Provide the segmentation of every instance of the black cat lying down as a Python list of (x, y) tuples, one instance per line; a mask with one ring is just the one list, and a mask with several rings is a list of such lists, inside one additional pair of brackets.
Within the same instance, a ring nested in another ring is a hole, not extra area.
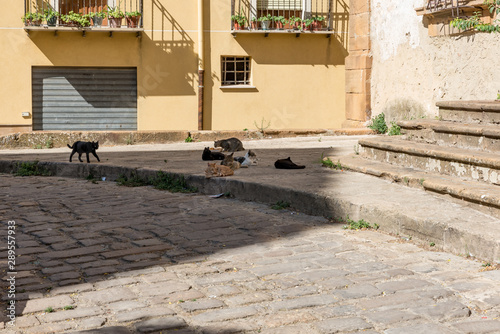
[(206, 161), (213, 160), (222, 160), (226, 157), (225, 156), (223, 153), (217, 152), (213, 152), (208, 148), (210, 147), (206, 147), (203, 152), (202, 155), (202, 160)]
[(92, 153), (97, 159), (100, 163), (100, 160), (96, 153), (96, 151), (99, 147), (99, 142), (87, 142), (77, 141), (71, 147), (68, 143), (67, 146), (74, 151), (71, 152), (71, 153), (69, 161), (72, 162), (72, 157), (75, 153), (79, 154), (78, 158), (80, 162), (83, 162), (81, 158), (81, 154), (86, 153), (87, 163), (89, 163), (89, 153)]
[(290, 157), (286, 158), (288, 159), (280, 159), (275, 162), (275, 168), (280, 169), (303, 169), (306, 167), (302, 165), (297, 165), (291, 161)]

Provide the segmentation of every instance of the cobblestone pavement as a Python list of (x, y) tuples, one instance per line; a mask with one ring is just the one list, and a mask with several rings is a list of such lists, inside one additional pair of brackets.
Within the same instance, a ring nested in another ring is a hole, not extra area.
[[(263, 205), (192, 194), (172, 194), (147, 187), (125, 188), (112, 183), (49, 177), (18, 177), (0, 175), (0, 212), (3, 240), (7, 240), (8, 221), (15, 221), (16, 241), (15, 309), (17, 316), (14, 327), (10, 326), (5, 312), (0, 327), (1, 333), (49, 333), (72, 332), (109, 333), (301, 333), (371, 333), (403, 334), (420, 333), (500, 333), (500, 271), (484, 271), (481, 263), (445, 253), (428, 251), (395, 237), (372, 231), (347, 231), (323, 218), (308, 216), (287, 210), (277, 211)], [(6, 311), (8, 302), (7, 245), (2, 243), (1, 262), (3, 280), (2, 309)]]

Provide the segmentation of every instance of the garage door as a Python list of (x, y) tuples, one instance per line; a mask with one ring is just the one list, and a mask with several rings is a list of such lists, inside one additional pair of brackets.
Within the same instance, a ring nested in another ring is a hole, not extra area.
[(33, 68), (32, 77), (33, 111), (33, 130), (63, 130), (96, 131), (137, 130), (137, 72), (135, 68)]

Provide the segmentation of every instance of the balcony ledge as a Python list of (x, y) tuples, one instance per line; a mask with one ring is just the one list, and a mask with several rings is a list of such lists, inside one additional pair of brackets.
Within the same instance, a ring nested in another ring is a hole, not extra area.
[(231, 30), (231, 34), (235, 37), (239, 34), (256, 34), (263, 35), (268, 38), (269, 34), (283, 34), (294, 35), (299, 38), (301, 35), (325, 35), (328, 39), (332, 35), (337, 33), (332, 30), (307, 31), (304, 31), (288, 29), (286, 30)]
[(114, 32), (123, 33), (135, 33), (139, 38), (144, 29), (145, 28), (129, 28), (125, 26), (119, 28), (117, 27), (95, 27), (91, 26), (87, 27), (76, 27), (54, 26), (49, 26), (45, 25), (43, 26), (24, 26), (24, 30), (28, 33), (28, 35), (32, 32), (53, 32), (57, 37), (57, 32), (80, 32), (85, 36), (87, 32), (102, 32), (109, 33), (111, 38)]

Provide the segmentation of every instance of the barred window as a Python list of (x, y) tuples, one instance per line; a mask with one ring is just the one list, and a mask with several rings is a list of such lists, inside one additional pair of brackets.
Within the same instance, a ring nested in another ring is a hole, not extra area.
[(302, 0), (258, 0), (257, 4), (257, 8), (260, 10), (302, 10)]
[(250, 85), (250, 57), (244, 56), (222, 56), (222, 86), (235, 85)]

